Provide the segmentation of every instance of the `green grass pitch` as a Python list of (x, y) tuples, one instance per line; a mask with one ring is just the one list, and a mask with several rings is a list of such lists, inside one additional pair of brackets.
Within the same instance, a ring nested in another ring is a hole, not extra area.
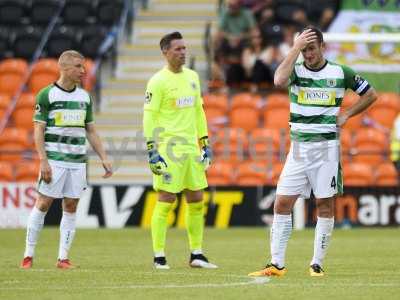
[(280, 299), (400, 299), (400, 244), (399, 229), (365, 229), (335, 230), (325, 266), (327, 276), (320, 278), (311, 278), (308, 274), (308, 265), (312, 254), (314, 230), (294, 231), (288, 245), (287, 262), (288, 274), (282, 278), (273, 278), (266, 282), (258, 282), (246, 276), (248, 272), (255, 271), (264, 265), (269, 252), (267, 229), (259, 228), (242, 228), (223, 230), (207, 229), (205, 235), (205, 252), (212, 262), (218, 264), (220, 268), (216, 270), (192, 269), (188, 267), (188, 250), (186, 232), (182, 230), (170, 229), (167, 238), (167, 258), (172, 270), (153, 270), (150, 234), (148, 230), (130, 228), (119, 230), (106, 229), (94, 230), (78, 230), (70, 256), (73, 262), (81, 266), (77, 270), (59, 270), (55, 268), (58, 246), (58, 228), (45, 228), (41, 235), (32, 270), (22, 270), (18, 268), (23, 253), (25, 234), (25, 230), (0, 230), (0, 299), (142, 299)]

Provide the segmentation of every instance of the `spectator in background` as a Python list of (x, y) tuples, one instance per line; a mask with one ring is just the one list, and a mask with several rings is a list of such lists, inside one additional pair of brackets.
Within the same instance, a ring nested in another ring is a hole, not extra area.
[(306, 6), (303, 0), (276, 0), (275, 8), (275, 12), (276, 20), (281, 23), (289, 25), (295, 24), (303, 27), (309, 23), (306, 10)]
[(400, 113), (395, 120), (392, 131), (391, 136), (391, 159), (393, 162), (396, 168), (398, 174), (399, 184), (400, 182)]
[(246, 80), (251, 82), (250, 90), (253, 92), (257, 91), (260, 84), (266, 83), (270, 84), (273, 80), (271, 69), (269, 66), (269, 59), (268, 50), (266, 46), (265, 41), (262, 36), (260, 30), (254, 30), (251, 35), (249, 45), (243, 50), (242, 59), (242, 66), (245, 72)]
[(240, 0), (228, 0), (225, 8), (222, 12), (219, 19), (219, 26), (218, 31), (215, 37), (214, 45), (215, 53), (215, 60), (217, 65), (213, 67), (214, 73), (218, 73), (218, 68), (225, 70), (226, 83), (229, 85), (233, 85), (241, 82), (244, 80), (243, 73), (243, 69), (241, 65), (241, 57), (244, 46), (248, 40), (251, 33), (255, 27), (256, 23), (251, 11), (245, 8), (241, 7)]
[(335, 16), (336, 12), (338, 8), (338, 0), (310, 0), (306, 2), (306, 10), (309, 21), (315, 25), (319, 27), (325, 32)]

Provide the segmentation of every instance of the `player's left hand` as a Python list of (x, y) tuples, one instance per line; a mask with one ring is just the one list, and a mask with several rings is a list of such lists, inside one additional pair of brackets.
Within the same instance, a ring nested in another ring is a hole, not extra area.
[(203, 146), (201, 150), (201, 161), (204, 165), (205, 166), (205, 170), (207, 170), (211, 164), (212, 158), (212, 151), (210, 147), (208, 146)]
[(337, 125), (338, 127), (342, 127), (347, 121), (349, 117), (346, 114), (342, 113), (343, 114), (339, 114), (337, 118)]
[(103, 167), (105, 171), (105, 174), (101, 177), (105, 178), (108, 178), (112, 176), (113, 175), (112, 164), (111, 162), (107, 160), (103, 160), (102, 163)]

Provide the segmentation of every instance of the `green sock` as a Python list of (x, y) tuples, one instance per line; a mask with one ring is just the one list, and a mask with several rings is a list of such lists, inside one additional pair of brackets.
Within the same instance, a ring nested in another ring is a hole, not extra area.
[(157, 201), (154, 209), (151, 221), (151, 231), (152, 235), (153, 249), (154, 253), (163, 253), (165, 248), (166, 235), (167, 227), (167, 220), (168, 214), (172, 207), (174, 203), (170, 203)]
[(196, 250), (201, 250), (202, 248), (203, 234), (204, 222), (203, 201), (200, 202), (188, 203), (186, 213), (186, 222), (187, 230), (189, 241), (190, 249), (191, 251)]

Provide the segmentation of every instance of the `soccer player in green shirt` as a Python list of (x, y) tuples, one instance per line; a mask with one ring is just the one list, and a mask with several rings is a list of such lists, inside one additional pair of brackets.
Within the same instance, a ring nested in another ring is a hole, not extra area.
[(40, 178), (38, 184), (38, 197), (29, 217), (27, 225), (26, 246), (21, 268), (29, 270), (32, 266), (35, 249), (46, 214), (54, 199), (63, 199), (62, 204), (63, 212), (60, 224), (60, 239), (58, 259), (56, 266), (62, 269), (70, 269), (75, 267), (68, 258), (68, 253), (74, 239), (76, 223), (76, 212), (78, 203), (83, 191), (86, 187), (86, 139), (101, 159), (105, 172), (104, 178), (110, 177), (112, 173), (112, 166), (108, 159), (95, 128), (92, 109), (92, 101), (89, 94), (83, 89), (78, 86), (84, 74), (84, 58), (78, 51), (68, 50), (61, 54), (58, 62), (60, 70), (60, 78), (54, 83), (42, 89), (36, 97), (35, 113), (33, 118), (34, 124), (34, 139), (40, 162)]
[[(309, 26), (304, 29), (295, 40), (291, 50), (277, 69), (274, 76), (274, 84), (280, 87), (288, 87), (290, 100), (290, 126), (291, 146), (277, 185), (274, 207), (274, 216), (271, 228), (270, 241), (271, 260), (264, 269), (249, 274), (249, 276), (284, 276), (287, 271), (285, 264), (285, 254), (287, 245), (292, 229), (292, 219), (291, 212), (299, 195), (308, 195), (312, 190), (316, 199), (317, 215), (317, 222), (315, 230), (314, 251), (309, 270), (310, 276), (317, 277), (324, 276), (323, 263), (330, 241), (334, 225), (334, 204), (336, 196), (342, 194), (342, 175), (340, 161), (340, 127), (344, 125), (350, 117), (357, 115), (367, 109), (377, 98), (376, 91), (367, 81), (349, 67), (328, 61), (323, 54), (325, 47), (322, 33), (317, 27)], [(344, 111), (339, 111), (346, 89), (351, 89), (361, 97), (358, 101)], [(301, 52), (304, 58), (304, 62), (295, 63)]]
[(196, 72), (184, 67), (186, 55), (186, 48), (182, 35), (177, 31), (164, 36), (160, 42), (160, 48), (167, 61), (167, 65), (151, 77), (147, 85), (145, 100), (143, 121), (144, 133), (147, 143), (150, 169), (153, 173), (153, 187), (159, 194), (159, 198), (155, 206), (152, 217), (151, 226), (154, 256), (154, 266), (158, 269), (169, 269), (165, 256), (165, 245), (167, 226), (167, 217), (175, 202), (177, 193), (184, 192), (187, 200), (186, 223), (191, 253), (189, 263), (191, 267), (208, 268), (217, 268), (217, 266), (209, 262), (202, 252), (202, 246), (204, 222), (203, 201), (203, 189), (208, 187), (205, 172), (211, 161), (211, 150), (208, 143), (208, 130), (201, 95), (199, 78)]

